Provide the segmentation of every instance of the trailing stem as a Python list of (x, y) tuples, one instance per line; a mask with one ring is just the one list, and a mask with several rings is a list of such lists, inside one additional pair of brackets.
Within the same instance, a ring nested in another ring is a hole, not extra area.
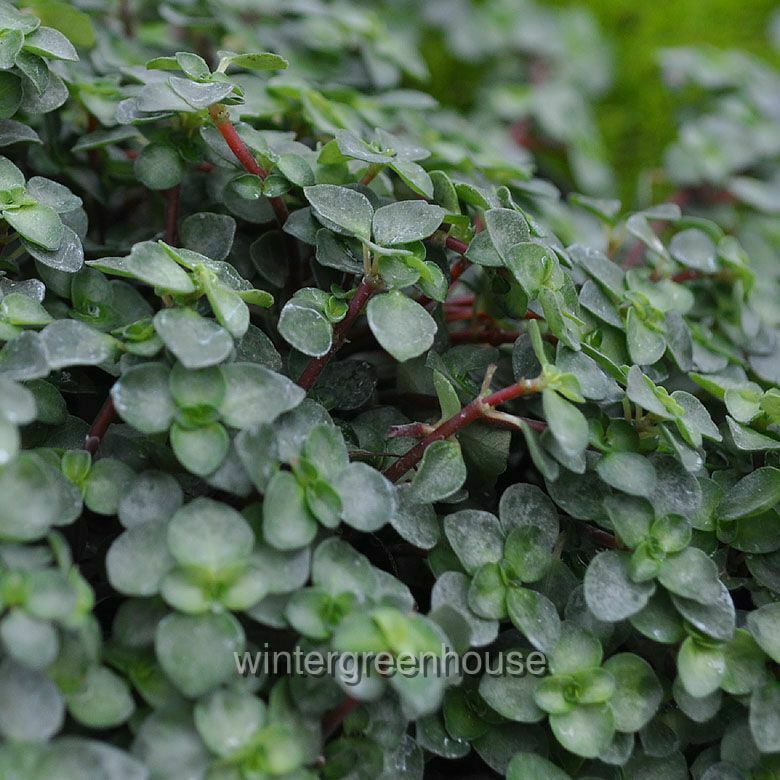
[(620, 549), (621, 546), (615, 536), (601, 529), (595, 527), (587, 523), (583, 522), (578, 527), (582, 528), (591, 538), (596, 544), (609, 549)]
[(384, 164), (380, 163), (374, 163), (370, 164), (366, 172), (361, 179), (360, 183), (365, 186), (368, 186), (378, 174), (384, 167)]
[(102, 406), (94, 420), (85, 438), (83, 449), (93, 455), (95, 454), (106, 433), (108, 428), (115, 416), (115, 408), (110, 395)]
[[(234, 155), (248, 173), (252, 174), (264, 179), (268, 176), (268, 171), (261, 167), (252, 152), (240, 136), (230, 120), (227, 110), (220, 104), (214, 104), (209, 109), (209, 113), (215, 125)], [(273, 209), (280, 227), (284, 226), (289, 215), (287, 207), (282, 197), (271, 197), (269, 200)]]
[[(405, 473), (416, 465), (422, 457), (428, 445), (436, 441), (448, 438), (467, 425), (480, 418), (488, 418), (496, 406), (519, 397), (536, 393), (543, 389), (542, 379), (538, 377), (531, 380), (523, 380), (510, 386), (489, 394), (484, 390), (470, 403), (457, 414), (442, 423), (429, 433), (417, 444), (384, 472), (385, 476), (393, 482), (398, 481)], [(324, 716), (322, 726), (324, 740), (334, 734), (349, 715), (360, 703), (347, 696), (342, 702)], [(489, 384), (493, 371), (488, 372), (483, 388)]]
[(360, 702), (350, 697), (346, 697), (340, 704), (325, 714), (322, 723), (322, 727), (323, 739), (326, 740), (336, 732), (346, 718), (359, 706)]
[(462, 255), (464, 255), (468, 248), (468, 244), (452, 236), (448, 235), (445, 240), (445, 245), (450, 249)]
[(384, 475), (395, 483), (420, 461), (427, 447), (434, 442), (449, 438), (466, 426), (479, 419), (489, 416), (489, 412), (496, 407), (511, 400), (540, 392), (543, 388), (543, 380), (538, 377), (530, 380), (522, 380), (510, 386), (489, 394), (481, 393), (458, 413), (440, 424), (437, 428), (422, 439), (404, 455), (384, 471)]
[(325, 354), (310, 361), (298, 379), (298, 385), (306, 390), (311, 388), (322, 371), (345, 342), (349, 330), (365, 305), (378, 288), (378, 280), (372, 276), (367, 276), (362, 281), (351, 300), (345, 317), (338, 323), (334, 329), (331, 347)]
[(268, 176), (268, 172), (260, 166), (252, 152), (240, 136), (230, 120), (227, 110), (220, 104), (214, 104), (209, 109), (209, 113), (215, 125), (234, 155), (246, 171), (263, 179)]
[(464, 257), (460, 257), (453, 265), (451, 268), (451, 272), (450, 291), (455, 286), (460, 277), (470, 265), (468, 260)]

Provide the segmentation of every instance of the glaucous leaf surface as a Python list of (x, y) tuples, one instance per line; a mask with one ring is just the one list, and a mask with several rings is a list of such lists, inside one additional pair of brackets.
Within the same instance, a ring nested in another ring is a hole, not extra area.
[[(96, 780), (170, 778), (415, 780), (435, 776), (739, 780), (776, 777), (780, 752), (780, 533), (779, 124), (780, 77), (770, 60), (736, 51), (659, 46), (662, 78), (679, 111), (661, 117), (651, 74), (638, 86), (609, 59), (610, 42), (584, 9), (493, 3), (266, 4), (258, 15), (219, 0), (203, 4), (0, 2), (0, 536), (0, 777)], [(601, 112), (614, 75), (610, 113), (633, 116), (631, 147), (646, 172), (638, 184)], [(777, 39), (777, 23), (756, 11), (734, 21), (722, 7), (716, 17), (727, 37), (753, 20)], [(656, 154), (641, 140), (649, 127), (671, 143)], [(366, 652), (384, 669), (354, 675)], [(455, 653), (467, 669), (429, 667)], [(247, 51), (248, 32), (275, 51)], [(315, 668), (335, 651), (341, 654), (336, 668)], [(636, 10), (640, 22), (662, 11), (650, 6)]]

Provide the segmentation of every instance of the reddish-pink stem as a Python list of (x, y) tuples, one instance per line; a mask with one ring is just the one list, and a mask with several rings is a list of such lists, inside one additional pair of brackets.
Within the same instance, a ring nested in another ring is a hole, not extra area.
[(99, 447), (101, 442), (105, 435), (109, 426), (115, 417), (115, 408), (110, 395), (104, 403), (94, 420), (86, 436), (83, 448), (93, 456)]
[[(268, 172), (260, 166), (252, 152), (240, 136), (223, 107), (216, 103), (209, 108), (209, 112), (216, 127), (235, 156), (247, 172), (264, 179), (268, 176)], [(282, 197), (270, 197), (270, 202), (280, 226), (285, 224), (289, 215), (287, 207)]]
[(509, 128), (510, 134), (517, 145), (525, 148), (531, 151), (541, 151), (545, 146), (536, 138), (532, 135), (532, 128), (530, 120), (524, 119), (516, 122)]
[[(462, 255), (464, 255), (468, 248), (468, 244), (452, 236), (448, 235), (445, 240), (445, 245), (450, 249)], [(463, 258), (463, 259), (467, 264), (469, 262)]]
[(216, 104), (209, 107), (209, 112), (216, 127), (237, 159), (247, 172), (264, 179), (268, 176), (268, 172), (260, 166), (252, 152), (241, 138), (222, 106)]
[[(248, 173), (252, 174), (264, 179), (268, 176), (268, 172), (260, 166), (252, 152), (240, 136), (231, 121), (225, 108), (218, 103), (209, 107), (209, 113), (216, 127), (237, 159)], [(283, 228), (289, 216), (289, 211), (282, 197), (268, 197), (279, 226)], [(294, 280), (296, 269), (301, 265), (296, 241), (291, 235), (284, 233), (284, 240), (291, 263), (293, 271), (291, 278)]]
[(690, 269), (686, 269), (676, 273), (671, 277), (672, 281), (680, 283), (683, 282), (699, 279), (703, 277), (702, 273), (698, 271)]
[(359, 706), (360, 702), (350, 697), (346, 697), (336, 707), (325, 714), (322, 723), (322, 728), (323, 740), (326, 740), (336, 732), (346, 718)]
[(447, 299), (445, 302), (445, 306), (471, 306), (474, 304), (476, 296), (473, 294), (470, 294), (461, 296)]
[(372, 279), (364, 279), (358, 287), (350, 302), (348, 310), (344, 318), (334, 328), (331, 347), (325, 355), (311, 359), (298, 379), (298, 385), (308, 391), (312, 387), (321, 372), (345, 342), (349, 330), (365, 305), (378, 288), (376, 280)]
[(383, 164), (370, 164), (366, 172), (361, 179), (360, 182), (363, 186), (368, 186), (374, 179), (383, 168)]
[(540, 379), (532, 380), (523, 380), (486, 396), (479, 396), (462, 409), (459, 413), (441, 423), (435, 430), (427, 435), (398, 460), (384, 471), (384, 475), (395, 483), (420, 461), (427, 447), (434, 442), (451, 437), (464, 427), (484, 416), (486, 412), (495, 407), (514, 399), (539, 392), (543, 388)]
[(589, 525), (585, 523), (583, 526), (592, 539), (603, 546), (612, 549), (618, 549), (620, 546), (615, 537), (607, 532)]
[(452, 291), (460, 277), (469, 267), (470, 263), (464, 255), (469, 246), (464, 242), (451, 236), (447, 236), (445, 240), (446, 247), (462, 255), (452, 266), (450, 270), (450, 282), (448, 291)]
[(467, 305), (462, 307), (446, 307), (444, 313), (446, 322), (458, 322), (467, 321), (475, 319), (492, 323), (496, 322), (495, 318), (485, 312), (474, 312), (472, 308)]
[(445, 306), (473, 306), (476, 300), (476, 296), (473, 294), (469, 295), (463, 295), (453, 298), (448, 298), (444, 303)]

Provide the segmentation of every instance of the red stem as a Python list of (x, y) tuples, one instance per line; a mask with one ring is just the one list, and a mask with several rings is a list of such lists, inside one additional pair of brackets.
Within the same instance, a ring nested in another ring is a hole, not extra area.
[(165, 242), (171, 246), (175, 246), (177, 242), (177, 227), (180, 199), (180, 186), (176, 185), (165, 192), (166, 201), (165, 220)]
[[(380, 393), (380, 402), (395, 405), (412, 405), (429, 408), (438, 408), (439, 403), (437, 396), (417, 393), (401, 393), (392, 391)], [(518, 430), (518, 426), (512, 422), (502, 419), (488, 416), (483, 418), (481, 422), (492, 427), (514, 430)], [(522, 420), (533, 430), (540, 433), (546, 430), (548, 426), (546, 422), (523, 417), (517, 418)], [(417, 437), (414, 432), (417, 426), (424, 425), (421, 423), (412, 423), (406, 426), (392, 426), (388, 438), (403, 435), (399, 433), (392, 433), (395, 429), (405, 428), (410, 432), (403, 434), (412, 437)], [(420, 433), (419, 437), (425, 434)]]
[(426, 436), (397, 461), (384, 471), (384, 475), (391, 481), (396, 482), (420, 461), (427, 447), (434, 442), (448, 438), (472, 422), (484, 416), (485, 412), (499, 405), (519, 397), (539, 392), (543, 388), (540, 379), (533, 380), (523, 380), (486, 396), (479, 396), (462, 409), (459, 413), (441, 423), (435, 430)]
[(471, 307), (457, 307), (451, 308), (447, 307), (444, 311), (446, 322), (460, 322), (475, 319), (486, 321), (491, 323), (495, 323), (495, 319), (490, 315), (485, 312), (474, 312)]
[(594, 541), (603, 546), (610, 549), (619, 549), (620, 545), (616, 538), (611, 534), (605, 531), (590, 525), (584, 522), (581, 526), (585, 531)]
[(101, 442), (105, 435), (109, 426), (115, 417), (115, 409), (110, 395), (104, 403), (94, 420), (85, 438), (83, 449), (94, 455), (99, 447)]
[[(452, 236), (448, 235), (445, 240), (446, 247), (462, 255), (464, 255), (468, 248), (468, 244)], [(466, 263), (469, 262), (463, 258)]]
[(366, 172), (361, 179), (360, 182), (361, 185), (367, 186), (371, 183), (381, 170), (384, 166), (381, 164), (370, 164)]
[[(422, 439), (403, 456), (384, 471), (384, 475), (394, 483), (418, 463), (429, 444), (449, 437), (470, 423), (482, 417), (487, 410), (506, 402), (522, 396), (537, 392), (542, 389), (540, 381), (536, 380), (523, 380), (513, 385), (483, 397), (477, 397), (457, 414), (445, 421), (434, 430)], [(324, 716), (322, 724), (323, 738), (326, 740), (335, 733), (343, 722), (360, 703), (348, 696), (338, 705)]]
[(260, 166), (252, 152), (241, 138), (224, 108), (218, 104), (214, 104), (209, 109), (210, 116), (229, 147), (246, 171), (263, 179), (268, 176), (268, 172)]
[(350, 302), (348, 310), (343, 320), (338, 323), (334, 329), (331, 349), (324, 355), (311, 359), (298, 379), (298, 385), (307, 390), (312, 387), (321, 372), (345, 342), (349, 330), (365, 305), (379, 287), (375, 279), (364, 279), (358, 287)]
[[(218, 103), (209, 108), (210, 115), (216, 127), (237, 159), (248, 173), (252, 174), (264, 179), (268, 176), (268, 172), (259, 165), (253, 153), (240, 136), (230, 120), (226, 110)], [(270, 202), (280, 226), (284, 226), (289, 215), (287, 207), (282, 197), (270, 197)]]
[(333, 709), (326, 713), (323, 718), (322, 725), (323, 740), (326, 740), (335, 733), (345, 719), (359, 706), (360, 702), (347, 696), (342, 702)]
[(517, 145), (532, 151), (541, 151), (545, 146), (537, 139), (533, 137), (531, 124), (530, 120), (519, 120), (509, 127), (509, 131), (511, 136)]
[(703, 274), (697, 270), (687, 269), (676, 273), (671, 277), (672, 281), (679, 283), (702, 278)]
[(472, 294), (471, 294), (450, 298), (445, 301), (445, 306), (471, 306), (474, 304), (476, 296)]
[[(209, 113), (213, 122), (235, 156), (247, 172), (264, 179), (268, 176), (268, 172), (259, 165), (253, 153), (245, 143), (230, 120), (227, 110), (221, 104), (216, 104), (209, 107)], [(293, 236), (283, 232), (284, 241), (293, 271), (290, 277), (294, 281), (296, 277), (295, 271), (300, 265), (297, 243)], [(289, 216), (289, 211), (282, 197), (268, 197), (280, 228), (283, 228)]]
[(449, 287), (449, 292), (453, 289), (461, 275), (466, 271), (470, 264), (465, 258), (461, 257), (458, 261), (455, 262), (451, 268), (451, 279)]
[(450, 282), (448, 291), (452, 291), (461, 275), (467, 270), (470, 265), (470, 261), (464, 256), (469, 246), (464, 242), (451, 236), (445, 237), (445, 246), (454, 251), (460, 253), (461, 257), (453, 264), (450, 270)]

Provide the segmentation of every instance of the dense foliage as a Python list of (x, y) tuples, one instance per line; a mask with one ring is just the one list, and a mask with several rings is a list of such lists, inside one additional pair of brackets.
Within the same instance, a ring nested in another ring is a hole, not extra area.
[[(742, 54), (676, 49), (662, 54), (666, 83), (693, 96), (663, 163), (677, 189), (667, 201), (633, 212), (607, 197), (614, 187), (589, 102), (609, 82), (594, 26), (579, 12), (556, 14), (528, 4), (522, 21), (512, 3), (426, 3), (442, 59), (493, 60), (479, 109), (442, 108), (424, 89), (431, 43), (409, 23), (410, 7), (317, 2), (83, 3), (35, 0), (21, 8), (0, 0), (0, 602), (0, 777), (17, 779), (400, 780), (443, 777), (767, 780), (780, 776), (780, 126), (778, 72)], [(256, 652), (384, 654), (383, 674), (354, 677), (346, 664), (322, 674), (251, 668)], [(477, 670), (390, 669), (404, 658), (472, 651), (487, 659)], [(501, 662), (518, 654), (543, 660), (542, 674), (517, 675)]]

